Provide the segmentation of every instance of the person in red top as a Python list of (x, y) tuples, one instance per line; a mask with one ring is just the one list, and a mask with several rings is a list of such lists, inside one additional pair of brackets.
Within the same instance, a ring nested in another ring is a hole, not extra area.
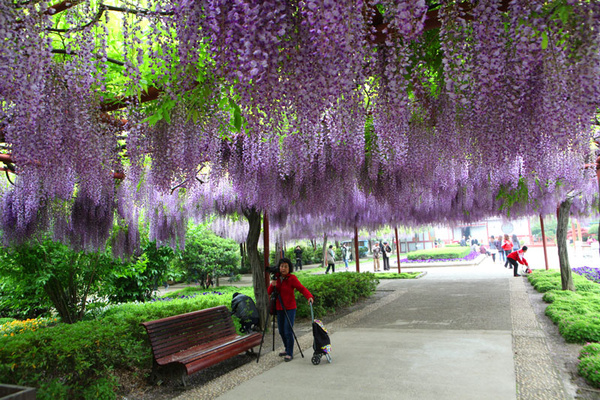
[(513, 243), (511, 242), (508, 234), (504, 234), (504, 239), (502, 245), (502, 249), (504, 252), (507, 259), (506, 259), (504, 267), (508, 267), (509, 263), (508, 258), (509, 253), (511, 253), (513, 248)]
[(527, 250), (527, 246), (523, 246), (522, 249), (512, 252), (507, 256), (507, 261), (511, 264), (514, 269), (514, 277), (521, 276), (518, 272), (518, 265), (519, 263), (528, 267), (529, 267), (527, 262), (524, 256)]
[[(286, 258), (281, 258), (278, 264), (279, 273), (267, 289), (270, 296), (276, 290), (278, 294), (276, 304), (277, 319), (279, 332), (285, 347), (285, 352), (280, 353), (279, 356), (284, 356), (286, 362), (293, 360), (294, 341), (293, 328), (297, 306), (296, 303), (294, 290), (298, 290), (308, 301), (311, 305), (314, 300), (313, 295), (300, 282), (296, 276), (290, 273), (292, 262)], [(280, 301), (280, 299), (283, 303), (283, 308)]]

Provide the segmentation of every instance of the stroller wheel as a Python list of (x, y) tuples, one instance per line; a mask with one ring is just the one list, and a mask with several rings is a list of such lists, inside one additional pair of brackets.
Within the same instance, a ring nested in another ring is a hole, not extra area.
[(319, 355), (313, 355), (311, 361), (313, 364), (314, 365), (319, 365), (321, 360), (321, 356)]

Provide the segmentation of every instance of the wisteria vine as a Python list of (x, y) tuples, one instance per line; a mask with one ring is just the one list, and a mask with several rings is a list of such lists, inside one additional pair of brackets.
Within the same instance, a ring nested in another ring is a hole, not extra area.
[[(573, 211), (587, 213), (598, 199), (594, 171), (583, 167), (596, 159), (591, 143), (600, 96), (600, 4), (586, 1), (496, 0), (434, 2), (401, 0), (273, 0), (131, 1), (120, 7), (84, 2), (57, 13), (45, 2), (0, 2), (0, 133), (17, 171), (15, 186), (8, 185), (2, 193), (2, 227), (5, 243), (18, 242), (50, 228), (55, 236), (83, 248), (103, 247), (110, 236), (114, 254), (132, 253), (139, 244), (139, 223), (149, 223), (151, 238), (162, 244), (183, 246), (187, 221), (215, 213), (228, 216), (250, 206), (274, 216), (274, 228), (283, 230), (290, 220), (306, 217), (311, 223), (298, 224), (291, 236), (317, 230), (346, 231), (356, 226), (401, 225), (466, 222), (499, 215), (508, 217), (552, 213), (567, 193), (578, 193)], [(143, 103), (141, 94), (152, 88), (160, 94), (153, 103)], [(112, 178), (124, 172), (124, 182)], [(217, 229), (229, 231), (223, 222)]]

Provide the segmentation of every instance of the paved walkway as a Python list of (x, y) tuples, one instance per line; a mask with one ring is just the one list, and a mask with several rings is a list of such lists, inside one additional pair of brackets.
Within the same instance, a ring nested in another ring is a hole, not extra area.
[(303, 399), (315, 397), (337, 399), (554, 399), (573, 399), (575, 395), (572, 388), (566, 387), (550, 355), (544, 333), (539, 324), (528, 297), (525, 277), (512, 278), (512, 272), (487, 258), (477, 266), (421, 268), (428, 273), (418, 280), (384, 280), (378, 288), (378, 300), (327, 325), (332, 343), (332, 364), (323, 359), (320, 365), (313, 365), (310, 360), (312, 353), (312, 333), (308, 327), (298, 328), (297, 334), (306, 358), (296, 354), (293, 362), (285, 363), (277, 355), (281, 347), (263, 349), (260, 363), (251, 362), (202, 386), (187, 391), (177, 399), (270, 399), (274, 398)]

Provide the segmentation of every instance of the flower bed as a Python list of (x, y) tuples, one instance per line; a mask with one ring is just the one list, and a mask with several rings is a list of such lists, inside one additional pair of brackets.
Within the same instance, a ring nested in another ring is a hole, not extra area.
[(572, 270), (573, 272), (585, 277), (589, 280), (600, 284), (600, 268), (584, 267), (579, 267), (577, 268), (573, 268)]
[[(423, 250), (416, 252), (409, 253), (407, 257), (400, 260), (401, 263), (430, 263), (453, 262), (458, 262), (471, 261), (477, 258), (481, 254), (463, 247), (461, 248), (453, 248), (448, 251), (448, 249)], [(446, 250), (444, 251), (439, 251), (433, 252), (436, 250)], [(463, 249), (467, 249), (466, 253)]]

